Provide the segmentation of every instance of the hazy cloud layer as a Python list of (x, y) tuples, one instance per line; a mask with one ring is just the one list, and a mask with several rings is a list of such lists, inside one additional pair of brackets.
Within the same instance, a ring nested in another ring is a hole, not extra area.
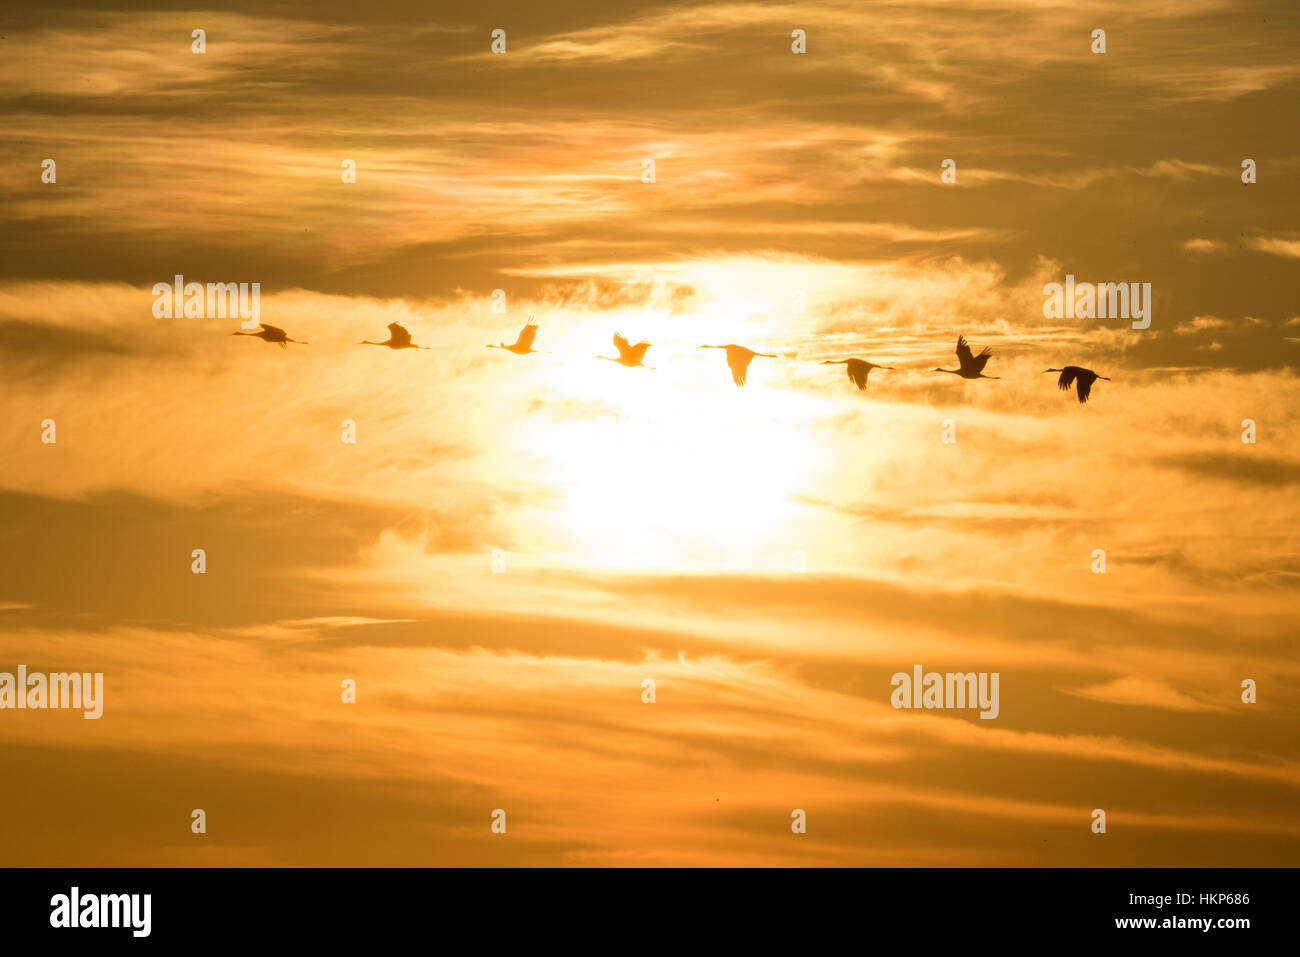
[[(105, 717), (7, 711), (0, 720), (0, 770), (31, 785), (6, 791), (5, 816), (25, 821), (7, 864), (1287, 864), (1296, 861), (1300, 672), (1293, 641), (1300, 556), (1296, 187), (1294, 4), (1069, 4), (1008, 3), (527, 5), (322, 3), (301, 17), (236, 3), (228, 13), (49, 9), (4, 17), (0, 83), (0, 450), (0, 666), (105, 672)], [(153, 284), (259, 282), (261, 318), (311, 344), (283, 349), (234, 333), (237, 318), (155, 318)], [(913, 667), (1001, 673), (1000, 717), (891, 708), (891, 675)], [(1151, 322), (1046, 317), (1043, 287), (1069, 275), (1081, 282), (1151, 283)], [(951, 377), (958, 334), (993, 350), (987, 382)], [(1069, 363), (1107, 375), (1083, 406), (1046, 371)], [(645, 371), (605, 363), (615, 331), (652, 342)], [(65, 796), (111, 780), (121, 800), (79, 817)], [(714, 343), (762, 350), (739, 391)], [(877, 361), (864, 394), (827, 358)], [(539, 355), (493, 351), (533, 318)], [(187, 831), (193, 806), (222, 822), (200, 848)], [(427, 350), (373, 348), (397, 321)], [(508, 842), (487, 831), (493, 807), (510, 813)], [(794, 807), (809, 810), (809, 835), (788, 833)], [(1107, 808), (1110, 833), (1088, 833), (1095, 806)], [(505, 57), (487, 52), (494, 27), (509, 32)], [(793, 28), (808, 31), (808, 55), (789, 52)], [(339, 702), (342, 679), (358, 681), (357, 705)], [(193, 28), (207, 30), (208, 54), (189, 52)], [(1095, 27), (1107, 29), (1108, 53), (1088, 52)], [(42, 159), (57, 160), (57, 184), (41, 183)], [(190, 573), (194, 548), (207, 550), (207, 574)], [(1241, 184), (1243, 159), (1257, 161), (1258, 183)], [(1241, 703), (1242, 680), (1258, 683), (1258, 704)]]

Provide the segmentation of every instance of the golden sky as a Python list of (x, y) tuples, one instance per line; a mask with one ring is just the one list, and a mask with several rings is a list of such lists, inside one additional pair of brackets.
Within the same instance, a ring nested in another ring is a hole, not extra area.
[[(1300, 350), (1296, 5), (1291, 2), (958, 2), (239, 4), (220, 12), (55, 4), (0, 14), (0, 670), (104, 672), (104, 718), (59, 711), (0, 711), (0, 759), (3, 865), (1280, 865), (1300, 860), (1300, 662), (1295, 649), (1300, 571)], [(153, 317), (153, 283), (260, 282), (261, 317), (309, 346), (234, 338), (230, 319)], [(890, 676), (914, 667), (1000, 674), (1000, 715), (891, 708)], [(1043, 318), (1045, 282), (1150, 282), (1153, 321)], [(946, 376), (958, 334), (993, 350), (986, 382)], [(1082, 406), (1042, 371), (1069, 363), (1109, 376)], [(598, 361), (615, 331), (652, 342), (643, 370)], [(765, 351), (738, 390), (713, 343)], [(881, 363), (862, 393), (824, 359), (852, 356)], [(534, 356), (483, 348), (513, 338), (531, 315), (539, 327)], [(394, 321), (430, 350), (374, 349)], [(191, 834), (191, 809), (207, 811), (208, 833)]]

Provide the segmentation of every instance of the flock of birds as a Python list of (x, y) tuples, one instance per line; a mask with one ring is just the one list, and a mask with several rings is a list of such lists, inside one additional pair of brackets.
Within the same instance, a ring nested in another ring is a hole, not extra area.
[[(975, 355), (964, 336), (959, 336), (956, 349), (959, 367), (955, 369), (936, 368), (930, 371), (949, 373), (968, 379), (1000, 379), (983, 373), (993, 351), (987, 346)], [(1047, 368), (1046, 373), (1060, 373), (1056, 384), (1064, 392), (1074, 387), (1080, 404), (1088, 402), (1094, 384), (1098, 379), (1111, 380), (1089, 369), (1068, 365), (1061, 368)], [(736, 344), (704, 345), (698, 348), (724, 349), (735, 386), (743, 387), (746, 383), (747, 371), (754, 357), (780, 358), (773, 354), (761, 353)], [(632, 344), (621, 334), (615, 333), (613, 343), (618, 353), (617, 357), (601, 355), (596, 357), (628, 367), (654, 368), (643, 364), (650, 343), (645, 341)], [(865, 391), (870, 372), (875, 368), (893, 372), (893, 368), (857, 358), (823, 360), (822, 365), (845, 364), (849, 380), (861, 391)], [(389, 338), (384, 341), (363, 340), (360, 344), (385, 346), (391, 349), (432, 348), (414, 344), (409, 331), (399, 323), (388, 323)], [(498, 348), (519, 355), (539, 352), (533, 348), (538, 328), (537, 324), (528, 322), (513, 343), (488, 344), (487, 348)], [(289, 338), (282, 328), (262, 323), (258, 332), (236, 332), (231, 335), (254, 336), (287, 349), (287, 343), (308, 344)]]

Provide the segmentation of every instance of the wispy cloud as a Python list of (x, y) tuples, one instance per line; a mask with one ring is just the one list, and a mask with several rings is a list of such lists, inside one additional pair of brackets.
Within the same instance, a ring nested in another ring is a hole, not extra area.
[(1115, 679), (1111, 682), (1070, 690), (1069, 693), (1092, 700), (1112, 704), (1161, 708), (1176, 711), (1223, 711), (1223, 707), (1201, 701), (1194, 697), (1179, 692), (1160, 681), (1142, 677), (1129, 676)]
[(1247, 246), (1258, 251), (1285, 258), (1300, 259), (1300, 240), (1294, 240), (1275, 237), (1254, 237), (1246, 240)]

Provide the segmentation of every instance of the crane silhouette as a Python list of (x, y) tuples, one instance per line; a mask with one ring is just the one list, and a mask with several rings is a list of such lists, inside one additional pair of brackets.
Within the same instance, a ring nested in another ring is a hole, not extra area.
[(709, 348), (724, 349), (726, 353), (726, 361), (732, 373), (733, 382), (739, 387), (743, 387), (746, 383), (747, 370), (752, 360), (756, 356), (778, 358), (778, 355), (759, 353), (745, 347), (733, 344), (727, 345), (703, 345), (698, 348)]
[(983, 371), (992, 353), (989, 347), (984, 347), (979, 355), (973, 355), (969, 345), (964, 336), (959, 336), (956, 348), (960, 369), (945, 369), (936, 367), (933, 371), (937, 371), (955, 374), (967, 379), (976, 379), (980, 378), (1001, 379), (997, 377), (984, 375)]
[(514, 343), (508, 345), (503, 342), (499, 344), (488, 344), (487, 347), (504, 349), (518, 355), (523, 355), (536, 352), (532, 347), (537, 332), (538, 326), (531, 321), (523, 327)]
[(1055, 368), (1045, 370), (1045, 373), (1060, 372), (1057, 384), (1062, 391), (1069, 391), (1072, 385), (1076, 385), (1077, 398), (1080, 404), (1086, 403), (1089, 399), (1092, 387), (1096, 380), (1101, 379), (1111, 381), (1109, 377), (1101, 376), (1092, 370), (1076, 366), (1069, 365), (1059, 369)]
[(626, 338), (616, 332), (613, 338), (614, 345), (619, 354), (617, 358), (600, 355), (596, 357), (618, 363), (629, 368), (633, 367), (654, 368), (642, 365), (646, 350), (650, 347), (651, 343), (643, 341), (631, 346)]
[(364, 340), (359, 344), (369, 344), (388, 347), (391, 349), (422, 348), (426, 349), (431, 347), (418, 346), (411, 341), (411, 334), (407, 329), (398, 323), (395, 322), (388, 324), (389, 340), (378, 342)]
[(865, 391), (869, 374), (872, 369), (885, 369), (893, 372), (893, 367), (887, 367), (869, 361), (855, 358), (840, 360), (825, 360), (820, 364), (846, 364), (848, 377), (860, 391)]
[(278, 343), (282, 349), (287, 348), (287, 343), (292, 342), (298, 344), (309, 344), (305, 342), (289, 338), (283, 329), (269, 324), (261, 323), (260, 331), (254, 332), (246, 332), (238, 331), (231, 333), (233, 335), (258, 337), (269, 343)]

